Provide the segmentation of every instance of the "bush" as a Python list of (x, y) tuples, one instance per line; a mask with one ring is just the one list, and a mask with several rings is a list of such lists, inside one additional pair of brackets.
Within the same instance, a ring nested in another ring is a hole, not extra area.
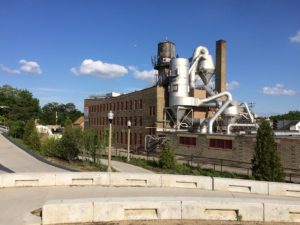
[(33, 150), (40, 151), (41, 149), (41, 144), (37, 131), (35, 124), (35, 123), (34, 119), (31, 119), (26, 123), (25, 128), (23, 138), (24, 143), (30, 148)]
[(73, 160), (78, 157), (79, 152), (80, 148), (81, 132), (80, 128), (73, 128), (69, 123), (65, 128), (64, 132), (60, 141), (60, 146), (59, 157), (62, 159), (70, 161)]
[(176, 166), (176, 160), (174, 154), (171, 149), (169, 142), (170, 141), (166, 141), (163, 145), (163, 148), (161, 153), (159, 157), (159, 164), (161, 168), (166, 169), (174, 169)]
[(283, 171), (279, 155), (277, 151), (273, 133), (271, 127), (267, 121), (263, 121), (259, 128), (257, 132), (256, 141), (254, 156), (252, 162), (252, 172), (254, 179), (258, 180), (273, 181), (284, 181)]
[(60, 157), (60, 155), (59, 155), (61, 144), (60, 146), (60, 141), (59, 139), (51, 138), (46, 138), (42, 144), (42, 154), (46, 156), (53, 157)]

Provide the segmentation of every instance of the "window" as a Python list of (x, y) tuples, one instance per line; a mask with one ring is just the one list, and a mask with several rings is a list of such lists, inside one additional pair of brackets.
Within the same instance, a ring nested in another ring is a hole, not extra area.
[(136, 99), (134, 102), (134, 109), (138, 109), (138, 101)]
[(120, 110), (119, 105), (120, 107), (120, 103), (118, 102), (117, 102), (117, 110), (118, 112)]
[(180, 138), (179, 136), (179, 144), (186, 145), (195, 146), (196, 144), (196, 137), (185, 137), (181, 136)]
[(142, 123), (142, 117), (141, 115), (139, 122), (139, 126), (140, 126), (144, 125)]
[(209, 147), (213, 148), (228, 149), (232, 149), (232, 140), (215, 139), (214, 139), (209, 139)]
[(134, 126), (137, 126), (137, 117), (135, 115), (134, 120)]
[(134, 109), (133, 108), (133, 102), (134, 101), (130, 100), (130, 110)]
[(125, 105), (125, 110), (128, 110), (128, 102), (126, 100)]
[(125, 109), (124, 108), (123, 106), (124, 106), (123, 102), (121, 102), (121, 110)]
[(143, 102), (141, 98), (140, 101), (140, 109), (143, 109)]

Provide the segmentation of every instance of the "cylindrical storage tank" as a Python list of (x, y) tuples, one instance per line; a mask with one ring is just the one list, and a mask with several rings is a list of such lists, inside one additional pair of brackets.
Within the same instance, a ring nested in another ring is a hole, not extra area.
[(159, 67), (163, 66), (167, 66), (169, 65), (172, 58), (175, 58), (176, 55), (175, 50), (175, 45), (173, 42), (167, 41), (163, 41), (158, 44), (158, 52), (157, 56), (158, 64), (157, 66)]
[(172, 59), (170, 67), (171, 73), (169, 79), (170, 77), (169, 94), (169, 105), (170, 107), (178, 105), (176, 103), (176, 97), (188, 97), (190, 88), (189, 87), (189, 60), (185, 58), (175, 58), (173, 59)]

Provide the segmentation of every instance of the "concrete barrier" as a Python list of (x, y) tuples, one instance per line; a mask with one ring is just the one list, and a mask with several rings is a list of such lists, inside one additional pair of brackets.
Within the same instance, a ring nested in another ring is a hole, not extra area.
[(0, 188), (4, 187), (3, 184), (3, 180), (2, 182), (3, 178), (2, 178), (4, 174), (0, 174)]
[(284, 203), (286, 204), (280, 203), (265, 203), (264, 205), (265, 217), (265, 221), (268, 222), (300, 222), (300, 204), (290, 203)]
[(150, 174), (130, 173), (110, 173), (110, 185), (113, 186), (125, 186), (144, 187), (161, 187), (161, 175), (157, 174)]
[(8, 174), (2, 174), (2, 187), (26, 187), (45, 186), (55, 186), (55, 174), (53, 173), (12, 173)]
[(176, 175), (161, 174), (162, 183), (162, 187), (169, 187), (188, 188), (195, 188), (207, 190), (212, 190), (212, 179), (211, 177), (199, 176)]
[(100, 200), (94, 202), (94, 222), (110, 221), (123, 220), (144, 220), (167, 219), (181, 219), (181, 201), (163, 200), (165, 199), (157, 200), (137, 200), (129, 199), (121, 200), (115, 199), (117, 200), (106, 201)]
[(225, 199), (219, 200), (207, 200), (204, 199), (196, 201), (182, 201), (182, 219), (189, 219), (212, 220), (220, 220), (243, 221), (263, 221), (263, 203), (249, 203), (242, 201), (237, 201), (233, 202), (231, 199), (226, 201)]
[(237, 179), (220, 178), (214, 177), (213, 180), (213, 190), (220, 191), (239, 192), (247, 193), (262, 194), (267, 195), (268, 193), (268, 182), (260, 181), (247, 180)]
[(73, 223), (84, 223), (93, 222), (93, 201), (91, 200), (61, 200), (59, 201), (50, 201), (45, 204), (42, 209), (42, 224), (52, 224)]
[(92, 172), (69, 172), (67, 173), (56, 173), (56, 186), (83, 186), (90, 185), (109, 186), (110, 181), (108, 173)]
[(289, 184), (285, 183), (269, 182), (269, 195), (286, 196), (300, 197), (300, 185), (298, 184)]

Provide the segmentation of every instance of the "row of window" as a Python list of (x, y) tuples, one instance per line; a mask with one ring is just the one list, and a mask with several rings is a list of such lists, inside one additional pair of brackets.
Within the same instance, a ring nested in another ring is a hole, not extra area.
[[(213, 148), (226, 149), (232, 149), (232, 140), (216, 139), (209, 139), (209, 147)], [(180, 136), (179, 139), (179, 144), (190, 146), (196, 146), (196, 142), (197, 138), (195, 137), (188, 137)]]
[[(131, 126), (143, 126), (143, 120), (142, 116), (137, 117), (137, 116), (133, 117), (116, 117), (112, 120), (112, 124), (118, 126), (127, 126), (127, 121), (130, 120), (131, 122)], [(97, 117), (91, 118), (90, 116), (89, 120), (89, 124), (93, 126), (104, 125), (108, 125), (109, 123), (108, 118), (106, 117)]]
[[(118, 131), (113, 133), (113, 141), (114, 139), (117, 144), (128, 144), (128, 133), (126, 132), (118, 132)], [(130, 133), (130, 144), (135, 146), (138, 145), (142, 145), (143, 138), (142, 133)], [(98, 134), (100, 137), (104, 137), (106, 131), (100, 130), (99, 129)]]
[(137, 100), (133, 100), (121, 102), (109, 103), (100, 104), (94, 105), (89, 106), (89, 112), (93, 113), (94, 112), (107, 112), (111, 110), (114, 111), (132, 110), (143, 109), (143, 100), (141, 99)]

